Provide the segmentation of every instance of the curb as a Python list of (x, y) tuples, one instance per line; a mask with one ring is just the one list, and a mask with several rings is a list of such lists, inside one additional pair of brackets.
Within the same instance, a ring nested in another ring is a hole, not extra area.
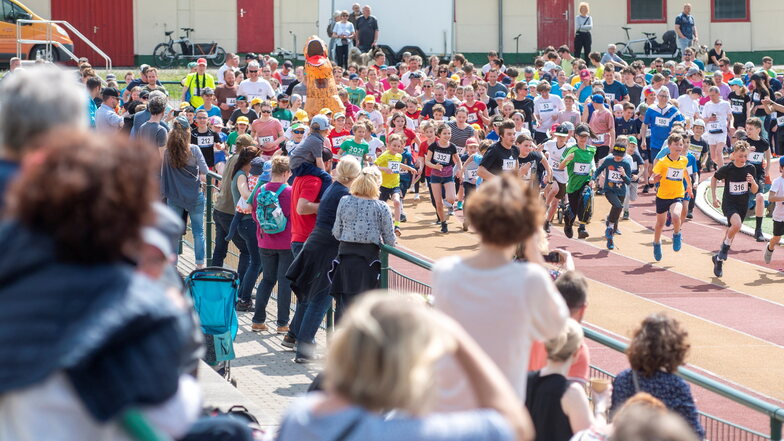
[[(706, 215), (716, 222), (727, 227), (728, 223), (723, 215), (708, 202), (708, 196), (710, 185), (710, 180), (705, 180), (699, 184), (695, 195), (696, 199), (696, 206)], [(754, 229), (744, 224), (743, 223), (740, 232), (749, 236), (754, 237)], [(763, 236), (769, 241), (772, 236), (773, 235), (763, 232)], [(784, 238), (782, 238), (779, 243), (784, 246)]]

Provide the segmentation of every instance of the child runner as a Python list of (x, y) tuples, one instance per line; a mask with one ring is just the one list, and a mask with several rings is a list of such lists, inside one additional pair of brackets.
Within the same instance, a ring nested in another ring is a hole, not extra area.
[(770, 263), (774, 249), (778, 244), (784, 232), (784, 156), (778, 159), (781, 175), (774, 180), (768, 198), (769, 202), (775, 204), (775, 208), (773, 211), (773, 235), (766, 247), (764, 253), (764, 259), (766, 263)]
[[(697, 158), (692, 152), (684, 148), (684, 155), (687, 159), (687, 163), (686, 172), (692, 183), (699, 183), (698, 177), (699, 169), (699, 164)], [(681, 211), (681, 218), (688, 218), (688, 208), (693, 205), (694, 198), (690, 197), (689, 195), (685, 195), (684, 199), (689, 202), (683, 204)], [(666, 156), (670, 153), (670, 147), (664, 147), (656, 158), (654, 164)], [(672, 222), (671, 215), (668, 213), (665, 224), (666, 228), (670, 226)], [(685, 179), (684, 180), (684, 188), (688, 187), (687, 186)], [(674, 133), (681, 134), (680, 130)]]
[[(728, 227), (719, 252), (713, 255), (714, 274), (717, 278), (723, 275), (722, 263), (727, 260), (731, 244), (736, 234), (740, 230), (746, 215), (750, 196), (756, 194), (758, 190), (755, 166), (747, 163), (750, 148), (748, 142), (740, 141), (735, 144), (732, 154), (732, 162), (723, 166), (716, 171), (711, 180), (711, 194), (715, 208), (721, 208), (724, 215), (727, 219)], [(716, 193), (717, 183), (720, 180), (724, 181), (724, 191), (721, 202), (717, 199)]]
[(541, 175), (538, 171), (541, 165), (547, 174), (544, 175), (548, 185), (553, 182), (553, 175), (551, 167), (547, 160), (542, 153), (535, 150), (532, 137), (526, 134), (522, 134), (517, 136), (515, 143), (519, 150), (518, 162), (519, 164), (518, 172), (522, 179), (537, 190), (540, 188), (539, 182)]
[(284, 145), (275, 155), (282, 154), (280, 155), (288, 156), (302, 141), (306, 132), (306, 126), (302, 123), (296, 122), (290, 126), (290, 130), (292, 138), (286, 141)]
[(236, 151), (235, 147), (237, 138), (241, 135), (245, 134), (249, 134), (248, 130), (249, 126), (249, 120), (246, 116), (241, 116), (237, 118), (235, 128), (237, 129), (229, 134), (226, 142), (230, 155), (234, 154)]
[(547, 208), (546, 217), (544, 228), (545, 232), (550, 233), (550, 224), (555, 215), (559, 203), (564, 197), (566, 193), (567, 177), (566, 171), (559, 169), (560, 163), (567, 148), (567, 140), (569, 136), (569, 131), (565, 124), (560, 124), (553, 133), (553, 138), (544, 143), (543, 151), (546, 155), (549, 162), (552, 173), (553, 181), (547, 188), (545, 192), (545, 204)]
[(341, 112), (337, 112), (333, 118), (333, 127), (328, 136), (332, 152), (335, 158), (334, 161), (337, 162), (341, 147), (344, 141), (351, 138), (352, 135), (348, 127), (346, 127), (346, 116)]
[(402, 207), (402, 191), (400, 187), (400, 176), (401, 170), (406, 170), (412, 173), (417, 173), (416, 169), (407, 165), (403, 164), (402, 159), (404, 141), (402, 136), (395, 134), (391, 134), (387, 140), (387, 150), (378, 157), (375, 162), (381, 172), (381, 185), (379, 199), (385, 202), (392, 198), (394, 209), (394, 232), (399, 238), (402, 234), (399, 226), (400, 222)]
[(579, 221), (578, 236), (582, 240), (589, 236), (585, 226), (588, 220), (582, 202), (584, 189), (591, 180), (591, 172), (594, 157), (596, 153), (596, 147), (588, 145), (588, 140), (596, 136), (587, 124), (583, 124), (577, 126), (575, 133), (577, 144), (566, 151), (558, 169), (562, 170), (566, 167), (567, 178), (566, 192), (569, 204), (569, 210), (565, 213), (564, 226), (565, 235), (569, 238), (573, 238), (573, 225), (576, 217)]
[(638, 190), (639, 174), (645, 170), (645, 161), (637, 150), (637, 146), (638, 142), (637, 138), (633, 136), (629, 136), (628, 139), (626, 160), (627, 159), (631, 166), (631, 181), (627, 186), (627, 195), (623, 202), (623, 219), (627, 221), (630, 217), (629, 213), (630, 201), (636, 201), (638, 197)]
[[(466, 140), (466, 149), (465, 154), (460, 158), (463, 163), (463, 179), (462, 184), (464, 196), (464, 201), (467, 201), (471, 193), (476, 190), (478, 175), (478, 167), (481, 162), (482, 156), (479, 152), (479, 144), (476, 138), (473, 137)], [(467, 232), (468, 226), (468, 222), (467, 217), (464, 213), (462, 230)]]
[(768, 174), (771, 161), (771, 153), (770, 144), (760, 136), (762, 131), (762, 121), (756, 117), (752, 117), (747, 120), (746, 125), (747, 141), (750, 146), (750, 151), (748, 157), (748, 162), (755, 166), (756, 172), (756, 177), (758, 185), (758, 190), (755, 196), (755, 213), (756, 217), (755, 232), (755, 237), (758, 242), (766, 242), (762, 230), (762, 223), (764, 212), (764, 188), (765, 178)]
[[(693, 198), (692, 183), (686, 171), (688, 163), (687, 157), (681, 155), (683, 151), (683, 138), (678, 134), (672, 134), (667, 139), (667, 145), (670, 149), (669, 154), (660, 159), (654, 167), (650, 183), (659, 185), (656, 197), (656, 211), (657, 215), (654, 233), (653, 249), (655, 261), (662, 260), (661, 235), (668, 213), (671, 215), (673, 227), (673, 250), (676, 252), (680, 251), (682, 243), (681, 224), (682, 201), (686, 193)], [(686, 187), (685, 192), (683, 183), (686, 179)]]
[(615, 230), (618, 228), (618, 221), (622, 211), (627, 192), (627, 185), (631, 183), (631, 179), (632, 173), (630, 163), (624, 159), (627, 153), (628, 138), (625, 136), (619, 136), (615, 141), (615, 145), (611, 151), (611, 155), (603, 159), (598, 166), (593, 175), (592, 180), (595, 181), (603, 173), (605, 174), (604, 185), (604, 194), (607, 200), (611, 205), (610, 211), (607, 217), (606, 224), (605, 238), (607, 239), (607, 248), (611, 250), (614, 249), (614, 242), (613, 238)]
[(445, 123), (439, 123), (434, 132), (438, 140), (429, 146), (425, 162), (426, 166), (432, 169), (431, 174), (431, 185), (432, 193), (435, 197), (436, 210), (438, 218), (441, 223), (441, 233), (447, 233), (448, 229), (444, 209), (444, 202), (441, 196), (443, 187), (445, 191), (445, 200), (450, 204), (454, 204), (456, 199), (455, 185), (453, 176), (461, 172), (462, 165), (457, 152), (457, 147), (451, 141), (451, 129)]
[[(697, 159), (697, 169), (694, 173), (696, 176), (695, 183), (699, 183), (700, 172), (705, 164), (706, 153), (709, 153), (709, 145), (702, 137), (705, 132), (705, 121), (698, 119), (693, 122), (692, 127), (692, 135), (690, 138), (690, 144), (688, 150)], [(695, 198), (693, 198), (689, 201), (687, 219), (693, 219), (693, 209), (695, 205)]]
[(361, 164), (365, 156), (369, 150), (368, 144), (365, 140), (367, 129), (365, 122), (358, 122), (354, 124), (353, 129), (354, 137), (347, 139), (341, 143), (340, 148), (341, 156), (346, 155), (354, 156)]
[[(670, 95), (667, 87), (662, 87), (657, 94), (657, 103), (647, 108), (641, 130), (641, 146), (643, 149), (647, 148), (649, 152), (649, 159), (652, 164), (653, 162), (668, 139), (674, 122), (683, 120), (683, 116), (679, 113), (678, 109), (669, 103)], [(650, 134), (650, 141), (645, 137)]]

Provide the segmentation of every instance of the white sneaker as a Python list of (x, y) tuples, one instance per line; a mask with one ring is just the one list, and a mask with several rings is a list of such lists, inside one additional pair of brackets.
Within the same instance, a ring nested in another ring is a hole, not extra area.
[(769, 249), (768, 245), (766, 243), (765, 247), (764, 256), (764, 260), (766, 264), (770, 264), (772, 257), (773, 251)]
[(420, 200), (420, 196), (419, 193), (415, 193), (413, 199), (414, 200)]

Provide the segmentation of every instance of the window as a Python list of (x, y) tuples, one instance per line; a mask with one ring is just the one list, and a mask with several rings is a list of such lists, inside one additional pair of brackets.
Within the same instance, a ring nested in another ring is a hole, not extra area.
[(627, 21), (630, 23), (666, 23), (666, 4), (665, 0), (627, 0)]
[(714, 22), (727, 22), (750, 21), (749, 10), (749, 0), (712, 0), (711, 4), (712, 20)]
[(17, 5), (12, 3), (7, 0), (2, 0), (2, 10), (0, 10), (0, 19), (6, 22), (16, 24), (16, 19), (29, 19), (30, 17), (29, 13)]

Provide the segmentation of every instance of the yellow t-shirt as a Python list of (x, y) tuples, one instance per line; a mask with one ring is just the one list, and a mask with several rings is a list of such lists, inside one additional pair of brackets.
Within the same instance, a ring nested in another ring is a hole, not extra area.
[(686, 156), (681, 156), (675, 161), (671, 160), (669, 156), (665, 156), (664, 158), (660, 159), (654, 167), (653, 174), (661, 174), (662, 177), (659, 183), (659, 187), (657, 193), (657, 197), (661, 199), (668, 199), (683, 198), (685, 194), (684, 182), (688, 160)]
[(406, 95), (406, 93), (398, 88), (399, 89), (390, 89), (383, 93), (381, 98), (381, 102), (388, 105), (393, 106), (398, 101), (402, 100)]
[(402, 154), (394, 154), (390, 151), (386, 150), (376, 159), (375, 163), (377, 166), (391, 169), (397, 173), (387, 173), (384, 171), (381, 172), (382, 178), (381, 186), (387, 188), (395, 188), (400, 186), (400, 174), (402, 158)]

